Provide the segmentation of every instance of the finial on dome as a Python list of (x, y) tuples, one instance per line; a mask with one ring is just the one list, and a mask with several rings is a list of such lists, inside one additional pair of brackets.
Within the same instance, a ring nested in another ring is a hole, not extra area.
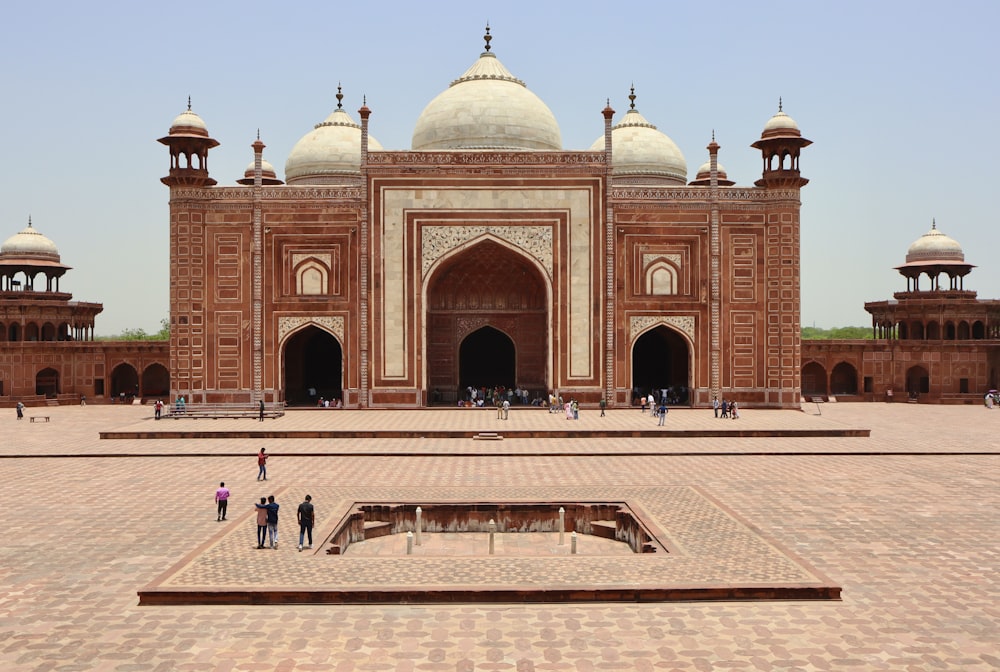
[(485, 33), (484, 37), (485, 43), (485, 51), (489, 52), (491, 48), (490, 46), (490, 42), (492, 38), (490, 34), (490, 27), (488, 21), (485, 28)]
[(29, 213), (28, 222), (28, 227), (30, 228), (32, 227), (32, 223), (31, 216)]
[(257, 132), (257, 139), (259, 142), (260, 138), (260, 130), (258, 127)]
[(192, 105), (191, 101), (191, 97), (189, 94), (188, 98), (187, 107), (187, 111), (191, 111)]
[[(932, 230), (936, 230), (936, 218), (932, 218)], [(30, 222), (30, 217), (29, 220)]]
[(715, 132), (713, 128), (712, 131), (712, 142), (714, 143), (716, 139), (715, 136)]
[(632, 83), (630, 91), (630, 95), (628, 97), (630, 101), (630, 109), (635, 109), (635, 102), (636, 96), (634, 92), (635, 90), (634, 83)]
[(783, 110), (783, 104), (782, 99), (779, 95), (779, 110), (777, 111), (782, 112)]
[(338, 109), (342, 109), (342, 103), (343, 97), (341, 84), (342, 83), (338, 82), (337, 92), (336, 97), (338, 101), (337, 106)]

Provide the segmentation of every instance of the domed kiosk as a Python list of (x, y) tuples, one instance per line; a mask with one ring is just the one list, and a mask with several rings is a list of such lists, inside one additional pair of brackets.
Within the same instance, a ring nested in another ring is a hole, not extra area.
[(926, 275), (931, 283), (931, 290), (942, 290), (939, 281), (942, 274), (949, 276), (949, 290), (963, 290), (964, 278), (975, 266), (965, 263), (964, 253), (959, 243), (936, 228), (936, 221), (932, 221), (932, 228), (909, 246), (905, 259), (906, 263), (895, 268), (908, 280), (908, 291), (920, 291), (919, 280), (921, 275)]
[[(327, 118), (299, 140), (290, 152), (285, 165), (285, 177), (289, 185), (356, 184), (361, 179), (361, 126), (354, 121), (343, 108), (342, 101), (344, 97), (340, 86), (337, 87), (337, 107)], [(382, 147), (375, 138), (368, 136), (368, 151), (381, 151)]]
[[(687, 165), (684, 155), (673, 140), (644, 118), (635, 107), (635, 90), (632, 86), (629, 97), (630, 108), (621, 121), (612, 127), (612, 177), (615, 184), (647, 184), (684, 185), (687, 178)], [(604, 150), (604, 138), (600, 137), (590, 146), (591, 151)]]

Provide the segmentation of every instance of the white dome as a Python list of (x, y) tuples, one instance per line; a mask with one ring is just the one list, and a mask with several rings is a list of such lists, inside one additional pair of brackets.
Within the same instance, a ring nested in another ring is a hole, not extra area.
[(53, 259), (57, 261), (61, 258), (54, 242), (33, 228), (29, 220), (28, 226), (6, 240), (0, 247), (0, 255), (12, 257), (19, 257)]
[(782, 110), (782, 102), (779, 98), (779, 107), (778, 112), (771, 117), (766, 124), (762, 132), (762, 138), (768, 138), (778, 136), (801, 136), (800, 130), (796, 122)]
[[(698, 178), (709, 177), (711, 170), (711, 161), (707, 161), (698, 168), (696, 177)], [(719, 178), (723, 178), (727, 177), (727, 171), (721, 163), (717, 163), (717, 173)]]
[[(345, 178), (360, 176), (361, 152), (361, 127), (351, 119), (338, 103), (338, 107), (327, 118), (299, 140), (291, 151), (285, 165), (285, 176), (288, 184), (331, 184)], [(369, 150), (382, 150), (382, 145), (369, 134), (368, 141)]]
[(562, 150), (561, 134), (554, 116), (548, 107), (518, 79), (513, 76), (491, 52), (486, 51), (466, 72), (426, 106), (416, 123), (411, 144), (413, 150), (452, 150), (475, 149), (531, 150)]
[(936, 229), (936, 221), (930, 231), (922, 236), (909, 247), (906, 256), (906, 262), (935, 261), (964, 262), (964, 253), (959, 243)]
[[(262, 175), (268, 177), (275, 177), (276, 173), (272, 164), (268, 160), (261, 158), (261, 165)], [(255, 168), (255, 161), (251, 161), (245, 170), (244, 177), (252, 178), (254, 176)]]
[(191, 104), (189, 96), (187, 109), (175, 118), (170, 127), (169, 134), (173, 136), (182, 135), (205, 137), (209, 137), (207, 126), (200, 116), (195, 113), (191, 110)]
[[(612, 128), (612, 177), (633, 178), (640, 180), (668, 183), (685, 184), (687, 175), (686, 161), (679, 147), (665, 134), (657, 130), (656, 126), (648, 122), (634, 107), (628, 111), (622, 121)], [(590, 146), (592, 151), (604, 149), (604, 138), (600, 137)]]

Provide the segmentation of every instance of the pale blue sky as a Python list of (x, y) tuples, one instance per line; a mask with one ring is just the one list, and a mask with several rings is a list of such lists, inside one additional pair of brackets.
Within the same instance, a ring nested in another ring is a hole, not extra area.
[(924, 3), (894, 1), (790, 2), (520, 2), (221, 2), (189, 3), (100, 2), (20, 2), (6, 8), (0, 35), (0, 128), (3, 134), (0, 180), (0, 241), (24, 228), (30, 213), (36, 229), (53, 239), (70, 270), (60, 286), (78, 300), (104, 302), (96, 333), (113, 334), (130, 327), (155, 331), (168, 312), (168, 189), (158, 181), (169, 169), (168, 150), (157, 143), (188, 98), (221, 145), (210, 153), (210, 173), (223, 185), (242, 177), (258, 127), (280, 177), (289, 149), (334, 108), (337, 82), (343, 82), (346, 108), (355, 120), (364, 94), (372, 111), (371, 132), (387, 149), (409, 149), (413, 127), (424, 106), (475, 61), (482, 49), (483, 25), (489, 20), (498, 58), (551, 108), (561, 127), (564, 149), (586, 149), (602, 132), (601, 111), (608, 97), (620, 117), (628, 107), (628, 87), (635, 82), (638, 110), (677, 143), (687, 158), (689, 180), (703, 161), (713, 128), (722, 147), (720, 160), (739, 185), (751, 185), (761, 172), (760, 154), (750, 148), (783, 97), (785, 110), (814, 143), (803, 152), (802, 173), (812, 181), (802, 192), (802, 321), (822, 327), (871, 324), (863, 302), (888, 298), (907, 284), (892, 268), (903, 262), (906, 248), (936, 221), (940, 230), (962, 243), (968, 262), (978, 266), (965, 281), (982, 298), (1000, 298), (1000, 223), (989, 201), (1000, 177), (1000, 92), (995, 30), (1000, 23), (1000, 3), (990, 0)]

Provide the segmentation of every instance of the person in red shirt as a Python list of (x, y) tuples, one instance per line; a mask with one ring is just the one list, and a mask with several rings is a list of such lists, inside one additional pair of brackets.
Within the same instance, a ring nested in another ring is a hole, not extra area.
[(266, 449), (262, 447), (259, 452), (257, 458), (259, 469), (257, 480), (267, 480), (266, 475), (266, 462), (268, 457), (266, 454)]

